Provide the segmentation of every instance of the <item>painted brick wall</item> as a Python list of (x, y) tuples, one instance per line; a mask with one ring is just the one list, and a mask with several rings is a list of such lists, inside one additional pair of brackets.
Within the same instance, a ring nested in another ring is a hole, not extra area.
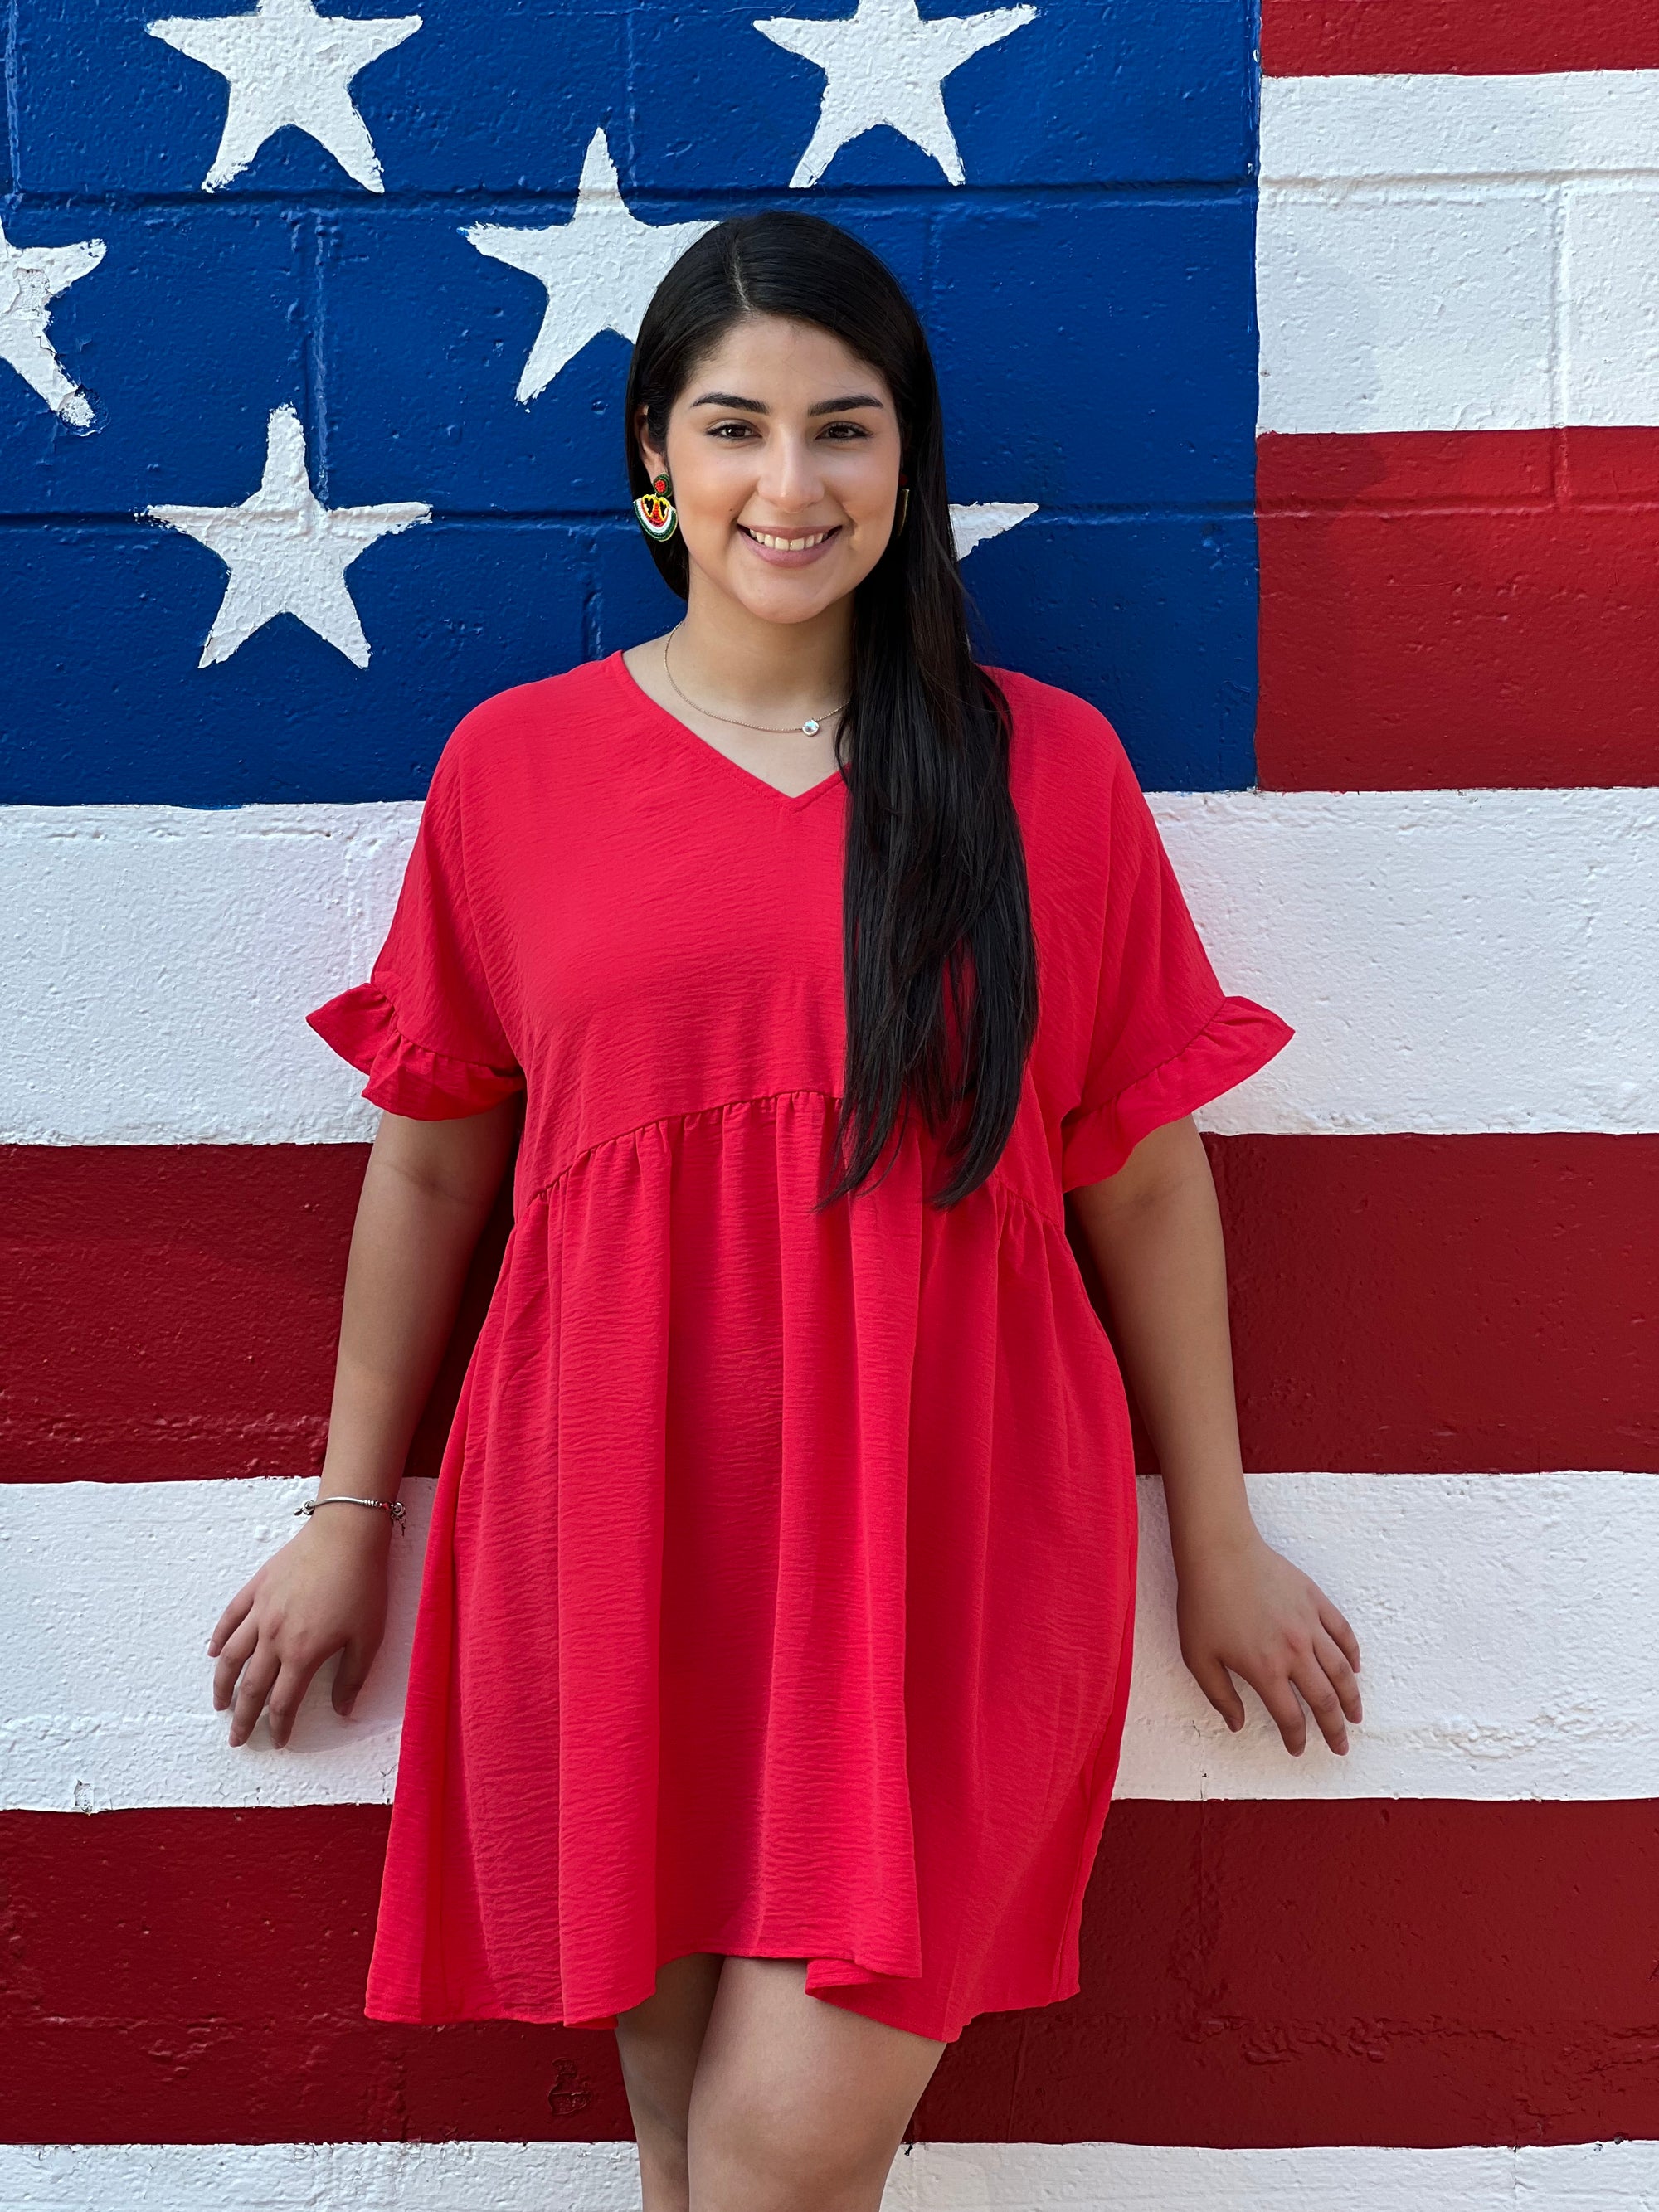
[[(1296, 1024), (1292, 1047), (1202, 1117), (1229, 1235), (1241, 1419), (1256, 1517), (1357, 1623), (1368, 1714), (1348, 1759), (1288, 1759), (1261, 1712), (1232, 1739), (1180, 1666), (1158, 1481), (1146, 1474), (1134, 1705), (1084, 1929), (1084, 1995), (1048, 2012), (975, 2021), (923, 2099), (893, 2205), (1609, 2205), (1659, 2202), (1652, 1593), (1658, 1556), (1659, 761), (1659, 50), (1646, 4), (1269, 0), (1261, 32), (1243, 0), (1042, 0), (941, 33), (898, 0), (800, 0), (770, 28), (724, 4), (456, 4), (397, 18), (347, 82), (303, 0), (270, 1), (263, 59), (237, 19), (15, 0), (3, 19), (9, 105), (0, 218), (0, 952), (3, 1383), (0, 1846), (9, 1971), (0, 2000), (0, 2209), (356, 2203), (399, 2212), (631, 2204), (627, 2112), (609, 2038), (499, 2023), (420, 2032), (360, 2016), (429, 1477), (506, 1222), (495, 1222), (414, 1457), (391, 1641), (351, 1730), (309, 1711), (289, 1753), (225, 1747), (201, 1648), (222, 1598), (283, 1535), (320, 1458), (344, 1251), (373, 1115), (300, 1015), (362, 971), (380, 939), (437, 749), (477, 699), (658, 629), (671, 612), (624, 509), (619, 410), (629, 313), (672, 233), (754, 204), (811, 207), (869, 238), (908, 282), (934, 338), (950, 418), (951, 491), (988, 654), (1084, 692), (1123, 731), (1220, 974)], [(246, 506), (264, 482), (272, 509), (373, 538), (348, 565), (256, 562)]]

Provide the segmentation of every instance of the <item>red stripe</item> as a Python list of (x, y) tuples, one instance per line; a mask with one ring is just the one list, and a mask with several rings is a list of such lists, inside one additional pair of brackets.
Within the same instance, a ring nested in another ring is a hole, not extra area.
[[(948, 2055), (916, 2115), (915, 2134), (932, 2140), (1088, 2140), (1219, 2145), (1540, 2143), (1659, 2135), (1659, 2009), (1648, 1929), (1659, 1879), (1659, 1807), (1651, 1802), (1121, 1802), (1109, 1814), (1085, 1913), (1081, 1995), (1044, 2012), (981, 2017)], [(3, 1816), (0, 1836), (9, 1881), (7, 1992), (0, 2014), (9, 2140), (168, 2142), (479, 2138), (608, 2140), (631, 2132), (610, 2034), (491, 2022), (423, 2030), (365, 2021), (360, 2008), (386, 1817), (377, 1808)]]
[[(1237, 1386), (1247, 1464), (1253, 1468), (1455, 1472), (1593, 1467), (1659, 1470), (1659, 1242), (1643, 1231), (1659, 1214), (1659, 1137), (1540, 1135), (1210, 1138), (1228, 1238)], [(4, 1330), (11, 1375), (0, 1431), (8, 1480), (124, 1480), (299, 1472), (315, 1466), (325, 1422), (341, 1279), (364, 1156), (361, 1147), (205, 1147), (15, 1149), (5, 1156)], [(475, 1263), (468, 1305), (423, 1422), (413, 1471), (432, 1473), (506, 1231), (503, 1205)]]
[(1209, 1141), (1227, 1234), (1234, 1352), (1247, 1465), (1255, 1469), (1446, 1473), (1596, 1468), (1659, 1473), (1659, 1136), (1547, 1133), (1475, 1136), (1249, 1137)]
[(1273, 76), (1428, 73), (1502, 74), (1659, 68), (1659, 16), (1651, 0), (1584, 0), (1567, 9), (1546, 0), (1262, 0), (1261, 51), (1264, 72)]
[[(315, 1473), (325, 1445), (339, 1310), (352, 1223), (368, 1150), (366, 1146), (0, 1147), (0, 1333), (7, 1345), (7, 1385), (0, 1399), (0, 1460), (7, 1480), (150, 1480)], [(434, 1474), (471, 1344), (480, 1325), (510, 1220), (507, 1188), (481, 1241), (459, 1325), (411, 1451), (410, 1472)]]
[(1257, 451), (1261, 596), (1257, 764), (1261, 785), (1277, 789), (1406, 789), (1475, 786), (1546, 787), (1650, 784), (1659, 778), (1654, 702), (1659, 696), (1659, 429), (1577, 429), (1566, 431), (1261, 437)]

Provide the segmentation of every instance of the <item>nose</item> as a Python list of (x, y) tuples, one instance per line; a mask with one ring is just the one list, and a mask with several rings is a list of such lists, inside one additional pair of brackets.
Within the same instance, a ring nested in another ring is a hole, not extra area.
[(823, 494), (823, 479), (811, 447), (805, 437), (783, 431), (768, 441), (757, 488), (763, 500), (781, 513), (804, 512), (818, 502)]

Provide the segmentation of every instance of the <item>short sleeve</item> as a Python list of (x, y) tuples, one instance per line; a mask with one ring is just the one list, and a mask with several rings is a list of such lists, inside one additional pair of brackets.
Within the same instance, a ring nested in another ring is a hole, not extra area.
[(489, 986), (463, 865), (463, 785), (453, 738), (434, 770), (386, 937), (366, 980), (306, 1014), (307, 1023), (341, 1056), (370, 1078), (361, 1096), (393, 1114), (424, 1120), (456, 1119), (487, 1109), (525, 1087), (524, 1073), (505, 1034)]
[(1112, 776), (1105, 834), (1106, 881), (1100, 962), (1079, 1102), (1060, 1121), (1061, 1188), (1066, 1190), (1107, 1178), (1123, 1166), (1134, 1146), (1154, 1128), (1197, 1109), (1255, 1073), (1287, 1043), (1295, 1032), (1277, 1013), (1249, 998), (1224, 994), (1205, 950), (1152, 812), (1121, 744), (1111, 732)]

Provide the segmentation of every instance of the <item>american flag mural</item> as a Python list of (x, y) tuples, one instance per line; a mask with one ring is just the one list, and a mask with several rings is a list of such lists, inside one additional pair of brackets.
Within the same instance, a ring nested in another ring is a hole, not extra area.
[[(0, 16), (7, 102), (0, 272), (0, 854), (5, 889), (0, 1834), (5, 1940), (0, 2212), (359, 2205), (372, 2212), (605, 2212), (637, 2202), (626, 2100), (609, 2038), (507, 2023), (404, 2029), (362, 2017), (420, 1546), (397, 1546), (392, 1635), (349, 1725), (315, 1692), (289, 1750), (227, 1747), (204, 1647), (224, 1600), (285, 1535), (320, 1462), (347, 1242), (374, 1114), (301, 1014), (368, 969), (446, 734), (480, 698), (652, 634), (672, 615), (627, 512), (619, 413), (628, 345), (654, 282), (703, 224), (763, 204), (813, 208), (868, 240), (910, 288), (938, 351), (959, 537), (987, 657), (1085, 694), (1122, 733), (1221, 975), (1293, 1023), (1291, 1047), (1201, 1116), (1226, 1219), (1244, 1455), (1257, 1522), (1355, 1623), (1366, 1711), (1348, 1757), (1288, 1756), (1261, 1707), (1234, 1739), (1181, 1667), (1158, 1478), (1145, 1474), (1134, 1701), (1083, 1929), (1083, 1994), (1047, 2011), (980, 2018), (934, 2075), (890, 2184), (893, 2207), (1403, 2211), (1659, 2206), (1659, 14), (1650, 1), (1202, 0), (1047, 0), (953, 15), (951, 0), (447, 0), (380, 16), (307, 0), (15, 0)], [(416, 1535), (494, 1258), (487, 1238), (405, 1486)]]

